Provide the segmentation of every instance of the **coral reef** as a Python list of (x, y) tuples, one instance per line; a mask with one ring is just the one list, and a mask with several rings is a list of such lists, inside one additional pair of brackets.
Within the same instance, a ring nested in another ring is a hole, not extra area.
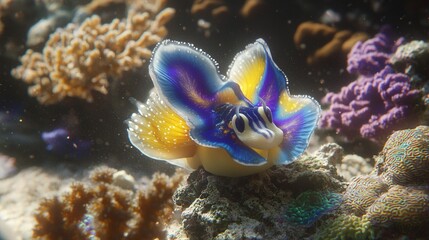
[[(429, 172), (428, 158), (429, 140), (429, 127), (425, 126), (419, 126), (414, 129), (409, 129), (395, 132), (389, 139), (381, 152), (376, 158), (376, 165), (372, 173), (366, 176), (359, 176), (353, 179), (347, 188), (343, 195), (344, 200), (341, 208), (344, 213), (350, 214), (355, 218), (360, 218), (360, 221), (369, 222), (374, 230), (377, 232), (377, 236), (382, 236), (390, 239), (393, 236), (397, 236), (404, 234), (408, 236), (417, 238), (428, 234), (426, 227), (429, 222), (427, 218), (429, 211), (429, 184), (428, 180)], [(333, 220), (338, 223), (341, 220)], [(325, 227), (333, 227), (329, 225)]]
[(332, 59), (347, 55), (355, 43), (360, 41), (364, 41), (369, 38), (366, 34), (361, 32), (353, 33), (347, 30), (339, 30), (333, 27), (327, 26), (328, 25), (312, 22), (302, 22), (297, 28), (294, 35), (294, 42), (297, 48), (306, 52), (307, 52), (307, 63), (311, 65), (318, 65)]
[(421, 110), (417, 104), (420, 100), (420, 90), (412, 88), (409, 77), (402, 73), (395, 72), (391, 66), (387, 63), (389, 58), (398, 45), (402, 40), (392, 40), (391, 34), (389, 28), (383, 28), (382, 31), (373, 38), (363, 43), (356, 44), (349, 55), (347, 70), (351, 73), (359, 73), (358, 79), (347, 86), (343, 87), (339, 93), (329, 93), (322, 99), (322, 103), (331, 106), (323, 112), (319, 126), (322, 128), (331, 128), (351, 139), (360, 137), (376, 141), (383, 141), (392, 131), (410, 126), (415, 127), (417, 123), (405, 118), (413, 116), (416, 111)]
[[(181, 213), (181, 222), (179, 230), (175, 229), (169, 229), (169, 239), (188, 239), (301, 239), (305, 234), (306, 224), (310, 224), (325, 214), (336, 205), (339, 196), (335, 193), (343, 189), (342, 179), (336, 175), (336, 171), (333, 163), (342, 158), (342, 148), (335, 144), (328, 144), (323, 146), (314, 155), (306, 155), (289, 165), (275, 166), (260, 174), (239, 178), (231, 178), (215, 176), (201, 169), (191, 173), (185, 185), (177, 190), (173, 199)], [(302, 206), (296, 199), (307, 199), (310, 206), (304, 208), (301, 213), (306, 216), (292, 225), (286, 221), (300, 218), (300, 213), (291, 209), (299, 210)], [(296, 215), (286, 216), (292, 212)], [(320, 200), (313, 202), (313, 198)]]
[[(184, 177), (183, 173), (178, 173), (170, 178), (162, 174), (154, 174), (147, 188), (137, 187), (135, 191), (122, 188), (122, 184), (114, 185), (119, 175), (123, 182), (124, 173), (117, 175), (118, 171), (111, 168), (101, 167), (91, 172), (91, 185), (78, 182), (71, 185), (69, 192), (60, 197), (56, 196), (42, 201), (35, 216), (37, 222), (33, 230), (33, 237), (47, 239), (162, 239), (166, 236), (163, 227), (170, 219), (173, 208), (171, 197), (174, 191), (182, 181)], [(135, 184), (132, 178), (127, 177), (131, 184)]]
[(30, 95), (37, 98), (40, 103), (45, 104), (57, 103), (67, 97), (77, 97), (91, 102), (93, 98), (93, 92), (107, 93), (110, 78), (120, 78), (124, 72), (140, 67), (151, 56), (151, 52), (148, 48), (161, 40), (168, 33), (164, 25), (174, 16), (174, 9), (166, 8), (154, 16), (147, 12), (129, 14), (126, 20), (115, 19), (109, 24), (102, 24), (99, 16), (94, 16), (86, 20), (80, 25), (70, 24), (64, 29), (60, 29), (51, 35), (43, 50), (43, 54), (29, 49), (21, 58), (22, 65), (12, 70), (12, 74), (15, 78), (20, 79), (30, 85), (29, 90)]

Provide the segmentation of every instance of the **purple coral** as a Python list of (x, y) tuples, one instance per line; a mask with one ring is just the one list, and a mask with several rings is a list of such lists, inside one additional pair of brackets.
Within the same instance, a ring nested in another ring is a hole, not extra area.
[(411, 88), (409, 77), (404, 74), (395, 72), (390, 65), (387, 64), (388, 59), (402, 40), (392, 41), (386, 29), (373, 38), (363, 43), (357, 44), (349, 55), (348, 64), (348, 72), (359, 74), (357, 80), (342, 88), (339, 93), (329, 93), (322, 99), (322, 103), (330, 105), (330, 109), (323, 111), (320, 123), (320, 127), (325, 128), (332, 128), (350, 138), (358, 136), (374, 140), (380, 137), (387, 136), (398, 122), (411, 114), (413, 105), (420, 95), (420, 91)]
[(58, 128), (48, 132), (42, 132), (42, 138), (46, 145), (46, 149), (51, 152), (58, 154), (63, 154), (70, 155), (74, 157), (82, 157), (88, 154), (91, 146), (91, 142), (86, 140), (78, 139), (72, 136), (68, 130), (64, 128)]
[(390, 57), (396, 50), (399, 45), (403, 44), (404, 40), (401, 38), (393, 40), (391, 36), (392, 35), (392, 31), (390, 27), (384, 26), (380, 31), (380, 33), (376, 34), (375, 37), (364, 42), (359, 42), (354, 45), (352, 49), (348, 55), (348, 66), (347, 68), (348, 72), (367, 76), (371, 76), (384, 68), (387, 62)]

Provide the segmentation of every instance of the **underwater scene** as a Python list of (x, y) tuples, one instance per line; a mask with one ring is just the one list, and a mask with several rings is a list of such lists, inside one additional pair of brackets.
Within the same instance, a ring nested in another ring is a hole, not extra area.
[(187, 240), (226, 239), (257, 240), (304, 240), (429, 239), (429, 0), (284, 0), (0, 0), (0, 240), (122, 240)]

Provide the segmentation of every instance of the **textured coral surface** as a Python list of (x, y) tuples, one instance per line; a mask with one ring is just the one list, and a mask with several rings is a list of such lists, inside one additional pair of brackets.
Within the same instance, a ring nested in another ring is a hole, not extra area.
[[(409, 129), (398, 131), (391, 135), (380, 154), (376, 158), (376, 165), (372, 173), (366, 176), (358, 176), (352, 179), (343, 195), (344, 199), (341, 209), (345, 214), (352, 214), (356, 221), (370, 223), (372, 229), (376, 232), (375, 236), (388, 239), (402, 235), (414, 238), (422, 237), (428, 234), (427, 226), (429, 222), (427, 217), (429, 213), (429, 184), (428, 179), (429, 173), (428, 168), (429, 130), (429, 126), (419, 126), (414, 129)], [(336, 229), (344, 234), (350, 230), (337, 226)], [(339, 223), (331, 223), (327, 227)], [(327, 237), (327, 233), (320, 234)]]
[[(169, 239), (176, 239), (180, 236), (187, 236), (181, 239), (302, 239), (306, 234), (304, 229), (333, 209), (339, 199), (335, 192), (340, 192), (343, 187), (341, 180), (337, 175), (333, 163), (342, 157), (342, 150), (337, 144), (327, 144), (314, 154), (309, 156), (304, 156), (289, 165), (274, 167), (261, 174), (238, 178), (226, 178), (212, 175), (201, 169), (191, 173), (186, 185), (176, 191), (174, 201), (181, 213), (181, 223), (178, 229), (170, 229)], [(296, 201), (306, 198), (310, 206), (305, 207)], [(310, 201), (313, 197), (321, 201)], [(295, 222), (291, 222), (295, 219), (302, 219)]]

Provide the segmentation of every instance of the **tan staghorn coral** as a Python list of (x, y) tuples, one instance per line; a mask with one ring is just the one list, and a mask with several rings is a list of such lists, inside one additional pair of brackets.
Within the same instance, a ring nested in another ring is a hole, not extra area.
[[(33, 238), (38, 239), (143, 239), (165, 239), (164, 227), (171, 220), (173, 209), (172, 196), (176, 188), (183, 182), (185, 175), (178, 171), (172, 178), (156, 172), (146, 187), (138, 186), (131, 176), (122, 171), (102, 166), (91, 173), (89, 184), (80, 182), (74, 183), (69, 192), (60, 197), (56, 197), (42, 201), (35, 215), (36, 224), (33, 230)], [(124, 187), (123, 178), (129, 178), (128, 182), (134, 186), (132, 190)]]
[(45, 104), (57, 103), (67, 97), (76, 97), (89, 101), (93, 101), (93, 92), (107, 93), (110, 78), (120, 78), (124, 72), (141, 66), (151, 55), (150, 47), (160, 41), (168, 33), (164, 25), (174, 16), (174, 9), (166, 8), (155, 16), (148, 11), (141, 13), (130, 12), (125, 20), (115, 19), (109, 24), (102, 24), (99, 16), (94, 16), (86, 20), (79, 26), (70, 23), (65, 29), (58, 29), (50, 38), (41, 53), (28, 50), (21, 58), (22, 65), (12, 70), (12, 75), (30, 85), (29, 90), (30, 95), (37, 98), (40, 103)]

